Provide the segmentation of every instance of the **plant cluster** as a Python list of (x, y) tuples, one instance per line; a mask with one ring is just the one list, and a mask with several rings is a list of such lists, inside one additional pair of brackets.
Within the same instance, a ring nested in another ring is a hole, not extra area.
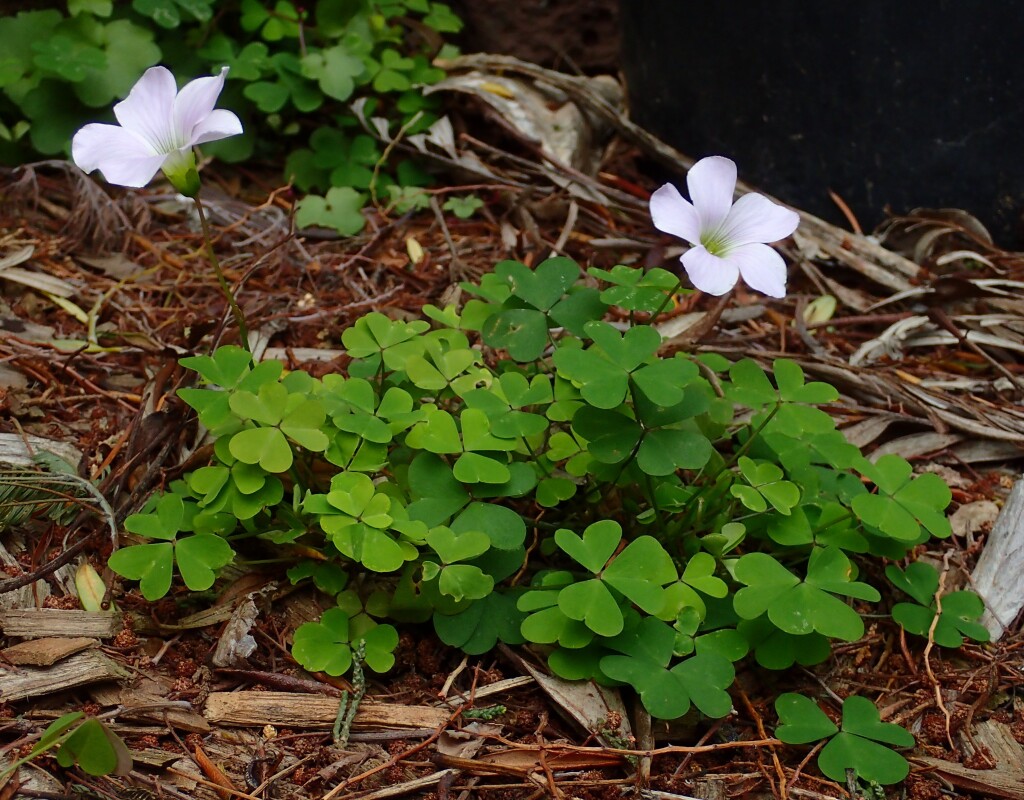
[(298, 206), (299, 224), (328, 226), (348, 235), (362, 230), (363, 218), (359, 212), (372, 194), (397, 200), (428, 179), (413, 161), (397, 160), (387, 166), (379, 142), (363, 129), (348, 105), (360, 98), (365, 113), (388, 119), (409, 134), (425, 129), (435, 120), (435, 101), (424, 96), (420, 87), (439, 81), (445, 74), (430, 63), (433, 56), (455, 53), (442, 39), (462, 25), (446, 4), (427, 0), (320, 0), (306, 9), (292, 1), (140, 0), (116, 4), (109, 0), (68, 0), (66, 14), (55, 8), (23, 12), (0, 19), (0, 158), (14, 164), (38, 155), (65, 154), (74, 129), (105, 115), (112, 102), (125, 96), (146, 68), (162, 62), (178, 75), (216, 73), (223, 65), (230, 68), (225, 98), (244, 123), (245, 134), (203, 146), (205, 150), (228, 162), (258, 157), (285, 160), (285, 176), (304, 192), (315, 192)]
[[(206, 590), (242, 545), (291, 562), (291, 581), (308, 581), (336, 601), (323, 617), (296, 630), (293, 655), (305, 668), (340, 676), (361, 646), (367, 668), (381, 673), (392, 666), (398, 637), (393, 623), (430, 621), (441, 641), (477, 655), (501, 643), (534, 645), (561, 677), (632, 687), (654, 717), (676, 719), (694, 707), (712, 718), (729, 714), (736, 662), (748, 657), (771, 671), (825, 661), (832, 641), (855, 641), (865, 633), (862, 615), (881, 595), (861, 571), (871, 560), (902, 560), (928, 538), (948, 536), (949, 489), (936, 474), (914, 475), (910, 463), (892, 454), (868, 461), (822, 408), (839, 394), (825, 383), (808, 382), (796, 362), (777, 359), (770, 374), (751, 359), (731, 362), (716, 354), (664, 354), (653, 320), (680, 290), (680, 280), (665, 270), (581, 269), (568, 258), (552, 258), (534, 268), (509, 260), (465, 290), (473, 296), (461, 309), (425, 307), (426, 320), (402, 321), (374, 312), (357, 320), (341, 337), (352, 361), (346, 373), (314, 378), (230, 346), (183, 361), (206, 385), (179, 392), (215, 440), (210, 464), (187, 474), (125, 523), (127, 529), (147, 541), (118, 549), (109, 565), (153, 600), (169, 592), (175, 568), (188, 589)], [(984, 641), (978, 597), (961, 591), (939, 599), (937, 572), (922, 562), (889, 567), (889, 580), (912, 599), (892, 612), (908, 631), (954, 647), (966, 636)], [(906, 741), (878, 728), (861, 704), (847, 702), (842, 730), (822, 752), (826, 774), (840, 760), (855, 768), (873, 757), (864, 737), (899, 746)], [(806, 700), (782, 704), (784, 725), (805, 722), (789, 740), (809, 741), (838, 733), (809, 711)]]

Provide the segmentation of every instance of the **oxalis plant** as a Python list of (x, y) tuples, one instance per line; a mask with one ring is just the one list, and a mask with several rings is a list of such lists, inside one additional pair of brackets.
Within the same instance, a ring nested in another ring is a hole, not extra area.
[[(729, 715), (737, 661), (748, 659), (769, 671), (824, 662), (834, 641), (854, 642), (864, 634), (863, 614), (882, 598), (861, 572), (867, 565), (903, 561), (919, 544), (948, 534), (949, 489), (936, 474), (914, 475), (910, 463), (892, 454), (871, 462), (846, 440), (824, 407), (839, 397), (833, 386), (807, 379), (798, 363), (780, 358), (767, 370), (751, 359), (732, 361), (712, 353), (665, 353), (653, 321), (683, 289), (680, 279), (666, 269), (582, 269), (568, 258), (551, 258), (534, 267), (506, 260), (475, 284), (462, 284), (471, 298), (461, 308), (425, 306), (423, 320), (396, 320), (376, 311), (357, 320), (341, 337), (351, 361), (346, 373), (317, 378), (229, 346), (182, 361), (205, 385), (179, 391), (214, 441), (210, 463), (185, 475), (125, 522), (137, 542), (114, 553), (109, 565), (153, 600), (168, 593), (176, 570), (189, 590), (209, 590), (222, 566), (241, 557), (286, 562), (292, 582), (308, 582), (336, 600), (320, 621), (302, 625), (294, 635), (293, 657), (306, 669), (341, 676), (360, 647), (368, 669), (384, 673), (393, 665), (398, 623), (430, 622), (441, 641), (475, 655), (502, 643), (531, 646), (558, 676), (632, 689), (651, 716), (673, 720), (695, 710), (712, 718)], [(793, 231), (792, 213), (756, 195), (731, 204), (736, 168), (726, 159), (705, 159), (688, 176), (692, 205), (670, 186), (651, 198), (655, 225), (694, 242), (682, 261), (693, 282), (712, 293), (725, 294), (739, 278), (770, 293), (784, 292), (785, 268), (766, 242)], [(906, 777), (906, 760), (890, 748), (913, 744), (911, 735), (882, 722), (869, 699), (847, 698), (838, 725), (810, 698), (787, 694), (779, 699), (780, 739), (797, 745), (828, 739), (817, 762), (826, 776), (845, 781), (848, 768), (867, 780), (890, 784)], [(940, 605), (934, 568), (912, 563), (889, 569), (889, 579), (911, 599), (893, 612), (908, 631), (949, 646), (986, 637), (976, 596), (958, 592)], [(732, 271), (720, 281), (711, 268)]]

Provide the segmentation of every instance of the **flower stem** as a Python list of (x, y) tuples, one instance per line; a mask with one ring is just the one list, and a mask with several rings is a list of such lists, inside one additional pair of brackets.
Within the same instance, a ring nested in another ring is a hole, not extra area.
[(198, 195), (193, 196), (198, 213), (205, 241), (207, 254), (223, 293), (235, 318), (241, 341), (241, 345), (247, 352), (251, 352), (248, 339), (248, 330), (244, 315), (235, 298), (233, 291), (224, 274), (214, 250), (212, 237), (209, 224), (205, 212), (204, 207)]

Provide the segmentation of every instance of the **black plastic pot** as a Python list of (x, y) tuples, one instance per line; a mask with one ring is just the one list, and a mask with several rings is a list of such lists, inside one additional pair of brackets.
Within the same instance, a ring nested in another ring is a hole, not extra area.
[(736, 159), (743, 178), (790, 203), (837, 222), (844, 220), (827, 194), (830, 188), (844, 199), (866, 229), (882, 220), (887, 206), (898, 213), (917, 207), (962, 207), (979, 217), (1003, 246), (1022, 244), (1024, 191), (1024, 3), (981, 3), (922, 0), (889, 1), (802, 0), (683, 2), (679, 0), (622, 1), (623, 55), (633, 119), (689, 155), (723, 154)]

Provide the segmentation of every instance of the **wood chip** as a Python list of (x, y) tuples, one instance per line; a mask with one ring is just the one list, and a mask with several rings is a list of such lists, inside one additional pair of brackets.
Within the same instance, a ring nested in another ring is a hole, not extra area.
[(1024, 535), (1024, 480), (1017, 480), (987, 539), (984, 550), (973, 572), (972, 581), (975, 589), (985, 602), (986, 610), (981, 621), (991, 633), (994, 641), (999, 639), (1016, 618), (1024, 605), (1024, 549), (1020, 544)]
[(61, 637), (88, 637), (100, 639), (112, 638), (121, 630), (121, 620), (111, 612), (90, 612), (79, 610), (71, 610), (44, 608), (31, 609), (13, 609), (6, 611), (0, 619), (0, 629), (6, 636), (26, 638)]
[(86, 650), (48, 667), (21, 667), (14, 669), (0, 668), (0, 701), (11, 702), (26, 698), (52, 694), (71, 688), (97, 682), (127, 677), (127, 673), (111, 659), (97, 650)]
[(77, 467), (83, 458), (82, 452), (74, 446), (68, 443), (29, 434), (0, 433), (0, 462), (20, 466), (35, 466), (33, 455), (41, 451), (45, 451), (55, 455), (73, 466)]
[(103, 685), (92, 687), (90, 693), (94, 701), (105, 707), (122, 705), (123, 710), (119, 716), (119, 720), (130, 720), (155, 723), (167, 728), (173, 728), (191, 733), (208, 733), (213, 729), (204, 717), (190, 708), (170, 704), (167, 699), (172, 691), (170, 682), (145, 677), (126, 687)]
[(98, 646), (100, 642), (95, 638), (82, 637), (64, 638), (49, 637), (27, 641), (17, 644), (0, 651), (0, 656), (11, 664), (21, 666), (50, 666), (61, 660), (91, 647)]
[[(263, 726), (268, 724), (286, 727), (315, 728), (328, 728), (335, 723), (340, 700), (327, 697), (283, 692), (242, 691), (238, 692), (213, 692), (207, 699), (203, 714), (210, 723), (246, 726)], [(385, 728), (439, 728), (446, 723), (450, 715), (444, 710), (430, 707), (383, 703), (363, 700), (359, 706), (354, 722), (356, 728), (376, 727)]]
[(923, 764), (931, 768), (933, 772), (953, 785), (989, 798), (1004, 798), (1008, 800), (1020, 800), (1024, 795), (1024, 771), (1004, 769), (981, 770), (970, 769), (959, 764), (930, 757), (912, 757), (911, 761)]

